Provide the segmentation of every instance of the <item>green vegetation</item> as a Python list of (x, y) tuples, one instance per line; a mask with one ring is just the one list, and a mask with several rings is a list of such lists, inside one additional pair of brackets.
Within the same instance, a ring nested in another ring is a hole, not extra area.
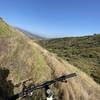
[[(54, 91), (57, 96), (58, 96), (58, 100), (99, 100), (100, 96), (100, 88), (98, 84), (97, 84), (89, 77), (84, 73), (79, 70), (75, 67), (71, 65), (67, 62), (58, 57), (56, 57), (37, 44), (36, 43), (21, 32), (13, 28), (0, 19), (0, 65), (0, 100), (4, 100), (7, 96), (12, 96), (12, 95), (20, 92), (21, 90), (22, 92), (22, 86), (16, 87), (15, 88), (16, 84), (17, 84), (27, 79), (32, 78), (32, 82), (27, 83), (27, 87), (28, 86), (34, 83), (37, 84), (54, 78), (61, 75), (61, 74), (68, 73), (76, 72), (79, 75), (76, 78), (68, 81), (68, 84), (62, 83), (56, 84), (50, 87), (54, 89)], [(20, 100), (43, 100), (45, 97), (44, 93), (44, 89), (42, 90), (38, 90), (33, 92), (33, 96), (31, 97), (23, 98), (21, 99), (20, 97)], [(99, 54), (96, 52), (95, 51), (93, 56), (97, 56), (94, 54)], [(93, 73), (93, 77), (94, 77), (98, 76), (96, 74), (94, 75)], [(79, 60), (80, 64), (82, 63), (81, 60), (83, 59)], [(70, 49), (70, 53), (72, 53), (72, 49)], [(75, 54), (77, 51), (78, 50), (75, 50)], [(83, 61), (86, 63), (86, 60)], [(94, 71), (95, 71), (95, 69), (91, 70)], [(91, 57), (91, 56), (92, 55), (88, 56)]]
[(70, 62), (70, 63), (79, 68), (83, 71), (87, 73), (88, 75), (92, 76), (95, 81), (99, 83), (100, 83), (100, 34), (95, 34), (92, 36), (76, 37), (59, 38), (55, 39), (46, 40), (40, 41), (40, 44), (44, 47), (48, 49), (50, 51), (57, 54), (59, 56)]

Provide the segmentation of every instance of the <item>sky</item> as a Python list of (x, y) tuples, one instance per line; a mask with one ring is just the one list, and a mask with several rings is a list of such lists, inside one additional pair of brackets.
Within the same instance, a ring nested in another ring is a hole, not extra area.
[(100, 33), (100, 0), (0, 0), (0, 17), (1, 17), (8, 23), (13, 26), (22, 28), (36, 34), (47, 37), (60, 37), (75, 36), (79, 36), (90, 35), (96, 33)]

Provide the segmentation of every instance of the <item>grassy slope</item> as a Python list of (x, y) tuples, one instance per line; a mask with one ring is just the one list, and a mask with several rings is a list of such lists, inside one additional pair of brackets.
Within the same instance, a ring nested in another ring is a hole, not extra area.
[(99, 83), (100, 83), (100, 34), (92, 36), (78, 37), (62, 38), (57, 39), (53, 39), (40, 42), (42, 46), (46, 48), (50, 51), (55, 53), (59, 56), (70, 62), (72, 64), (79, 68), (83, 71), (87, 73), (88, 75), (92, 76), (95, 81)]
[[(58, 100), (99, 100), (100, 96), (99, 94), (100, 92), (100, 88), (98, 84), (97, 84), (90, 78), (85, 74), (76, 68), (69, 64), (65, 61), (49, 52), (38, 45), (28, 38), (22, 33), (13, 29), (13, 28), (8, 25), (1, 20), (0, 21), (0, 30), (2, 30), (0, 33), (0, 68), (4, 68), (4, 67), (10, 70), (10, 75), (9, 73), (8, 79), (12, 80), (13, 84), (19, 83), (21, 81), (30, 78), (28, 77), (32, 77), (34, 82), (37, 83), (47, 80), (51, 79), (64, 73), (68, 73), (75, 72), (79, 75), (77, 77), (72, 79), (68, 81), (68, 84), (62, 83), (62, 84), (60, 83), (54, 87), (53, 87), (55, 92), (59, 97), (60, 99)], [(34, 97), (33, 95), (34, 100), (42, 100), (40, 99), (43, 92), (41, 90), (37, 92), (34, 92)], [(16, 89), (14, 89), (16, 94), (20, 88)], [(2, 83), (0, 80), (0, 84)], [(7, 30), (4, 29), (8, 28), (7, 29)], [(1, 84), (0, 86), (1, 88)]]
[(0, 68), (1, 68), (5, 67), (9, 69), (10, 71), (9, 79), (13, 80), (13, 83), (16, 84), (20, 82), (21, 80), (25, 80), (31, 77), (33, 78), (36, 83), (39, 82), (40, 82), (47, 79), (51, 78), (47, 76), (47, 73), (45, 73), (45, 69), (49, 74), (48, 67), (44, 67), (47, 66), (42, 55), (41, 56), (41, 52), (34, 47), (34, 45), (32, 45), (31, 40), (30, 40), (20, 32), (12, 29), (12, 27), (11, 27), (5, 23), (1, 20), (0, 21), (0, 30), (3, 30), (0, 33)]

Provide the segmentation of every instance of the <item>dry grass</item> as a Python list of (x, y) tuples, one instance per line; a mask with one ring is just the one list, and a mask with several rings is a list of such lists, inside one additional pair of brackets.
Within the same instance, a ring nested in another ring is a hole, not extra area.
[[(63, 83), (59, 83), (57, 86), (53, 87), (56, 92), (57, 96), (59, 96), (60, 100), (100, 100), (100, 94), (99, 96), (100, 90), (100, 86), (94, 82), (91, 78), (84, 73), (79, 70), (75, 67), (71, 65), (67, 62), (63, 60), (55, 55), (49, 52), (34, 42), (28, 38), (23, 34), (20, 32), (16, 30), (13, 30), (12, 27), (9, 26), (3, 23), (5, 22), (0, 22), (0, 29), (2, 29), (2, 34), (0, 31), (0, 67), (5, 67), (10, 70), (10, 74), (9, 75), (8, 80), (11, 79), (13, 83), (14, 84), (18, 83), (21, 81), (29, 78), (32, 77), (34, 82), (37, 83), (39, 83), (61, 75), (65, 73), (77, 72), (77, 77), (72, 79), (69, 79), (67, 84)], [(40, 91), (36, 94), (38, 95), (32, 98), (36, 98), (33, 100), (40, 100), (40, 95), (44, 92)], [(15, 89), (15, 93), (18, 92), (19, 92), (20, 87), (19, 89)], [(8, 27), (7, 32), (5, 31), (5, 27)], [(7, 33), (8, 31), (9, 35)], [(12, 34), (9, 33), (11, 32)], [(6, 32), (3, 32), (4, 31)]]
[(63, 99), (61, 100), (99, 100), (100, 98), (100, 94), (99, 96), (100, 90), (100, 86), (96, 83), (88, 76), (85, 73), (80, 71), (80, 70), (75, 67), (71, 65), (67, 62), (63, 60), (55, 55), (50, 53), (46, 50), (42, 48), (36, 44), (35, 44), (38, 49), (41, 50), (42, 54), (43, 54), (48, 65), (53, 71), (55, 76), (58, 76), (65, 73), (70, 73), (75, 72), (77, 73), (77, 77), (69, 80), (67, 84), (63, 84), (60, 86), (59, 87), (63, 93)]

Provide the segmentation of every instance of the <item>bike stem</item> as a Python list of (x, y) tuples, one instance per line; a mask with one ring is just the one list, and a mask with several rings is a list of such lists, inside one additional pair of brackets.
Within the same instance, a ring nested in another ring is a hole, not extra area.
[(53, 100), (53, 93), (51, 89), (50, 89), (48, 85), (47, 86), (46, 84), (45, 89), (46, 100)]

